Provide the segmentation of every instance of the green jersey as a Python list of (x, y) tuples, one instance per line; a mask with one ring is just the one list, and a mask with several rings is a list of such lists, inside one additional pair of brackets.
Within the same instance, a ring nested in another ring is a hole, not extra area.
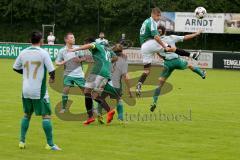
[(159, 35), (159, 33), (157, 29), (157, 24), (153, 19), (151, 16), (150, 18), (149, 18), (144, 21), (140, 30), (140, 41), (141, 45), (145, 42), (150, 39), (154, 39), (154, 36)]
[(93, 48), (89, 50), (91, 51), (94, 62), (93, 67), (91, 71), (91, 74), (99, 75), (105, 78), (110, 79), (111, 75), (111, 59), (114, 55), (116, 56), (114, 52), (108, 50), (102, 45), (94, 42), (95, 43), (92, 43)]

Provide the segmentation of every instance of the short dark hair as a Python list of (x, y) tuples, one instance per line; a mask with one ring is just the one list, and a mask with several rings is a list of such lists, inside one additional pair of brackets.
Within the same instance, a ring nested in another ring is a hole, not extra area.
[(64, 39), (68, 39), (66, 38), (70, 35), (73, 35), (73, 33), (71, 32), (67, 32), (64, 37)]
[(161, 25), (159, 25), (158, 28), (159, 29), (163, 30), (162, 31), (162, 35), (165, 34), (166, 30), (165, 26)]
[(33, 31), (35, 32), (32, 32), (30, 36), (31, 42), (32, 44), (36, 44), (41, 42), (40, 41), (42, 40), (42, 33), (38, 31)]
[(157, 7), (153, 8), (152, 9), (152, 13), (155, 13), (153, 14), (157, 13), (161, 13), (161, 10)]
[(86, 44), (90, 43), (95, 42), (95, 38), (93, 37), (88, 37), (90, 38), (86, 38), (84, 41), (85, 45)]

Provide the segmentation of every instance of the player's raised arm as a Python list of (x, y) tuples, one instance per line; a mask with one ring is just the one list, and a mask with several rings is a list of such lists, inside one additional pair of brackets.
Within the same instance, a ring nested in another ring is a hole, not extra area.
[(68, 51), (70, 52), (74, 52), (82, 50), (93, 49), (95, 48), (95, 44), (93, 43), (89, 43), (91, 44), (86, 44), (81, 46), (81, 47), (73, 49), (69, 49)]
[(194, 38), (198, 36), (202, 33), (202, 30), (199, 30), (198, 32), (190, 34), (184, 36), (184, 40), (189, 40)]

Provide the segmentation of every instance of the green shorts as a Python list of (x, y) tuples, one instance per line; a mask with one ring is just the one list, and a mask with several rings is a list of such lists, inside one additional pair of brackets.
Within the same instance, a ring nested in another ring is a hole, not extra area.
[(85, 84), (85, 79), (84, 78), (80, 78), (68, 76), (64, 76), (64, 86), (74, 87), (74, 84), (81, 88), (84, 88)]
[(48, 99), (36, 99), (22, 98), (23, 107), (24, 113), (29, 114), (27, 115), (31, 115), (34, 111), (35, 113), (35, 115), (38, 116), (51, 115), (51, 107), (50, 103)]
[(176, 59), (169, 60), (165, 60), (164, 63), (164, 69), (160, 76), (161, 77), (168, 78), (175, 69), (183, 70), (187, 68), (188, 62), (185, 60), (180, 58), (176, 58)]
[(111, 99), (120, 99), (122, 95), (122, 89), (120, 88), (116, 88), (107, 83), (105, 87), (104, 88), (104, 93), (109, 95)]

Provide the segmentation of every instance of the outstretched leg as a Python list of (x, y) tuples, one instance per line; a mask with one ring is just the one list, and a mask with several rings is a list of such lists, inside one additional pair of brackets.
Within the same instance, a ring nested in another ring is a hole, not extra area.
[(177, 54), (181, 56), (189, 57), (194, 59), (197, 60), (199, 59), (200, 53), (201, 52), (191, 53), (182, 49), (177, 48), (175, 52)]
[(203, 78), (201, 79), (205, 79), (206, 77), (206, 71), (205, 70), (201, 70), (199, 67), (190, 65), (188, 66), (189, 68), (190, 69), (197, 74)]

